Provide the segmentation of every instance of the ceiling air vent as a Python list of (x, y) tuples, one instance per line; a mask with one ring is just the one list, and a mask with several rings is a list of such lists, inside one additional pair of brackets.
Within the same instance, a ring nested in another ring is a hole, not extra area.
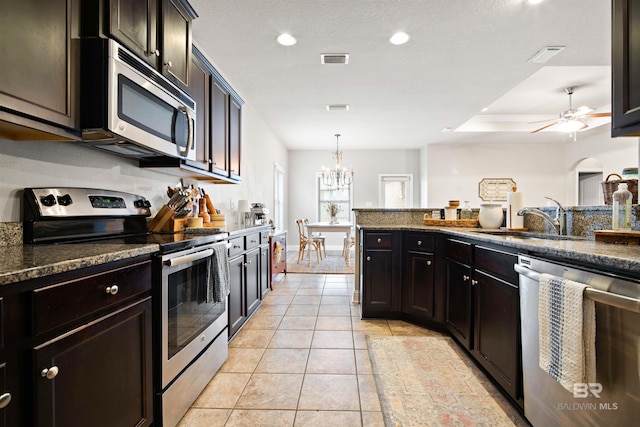
[(349, 105), (345, 104), (334, 104), (330, 105), (327, 105), (326, 107), (327, 111), (348, 111), (349, 109)]
[(530, 58), (528, 62), (537, 63), (546, 63), (550, 59), (558, 54), (565, 49), (565, 46), (548, 46), (543, 48), (537, 52)]
[(335, 53), (333, 54), (321, 54), (321, 64), (348, 64), (349, 56), (349, 54), (341, 54)]

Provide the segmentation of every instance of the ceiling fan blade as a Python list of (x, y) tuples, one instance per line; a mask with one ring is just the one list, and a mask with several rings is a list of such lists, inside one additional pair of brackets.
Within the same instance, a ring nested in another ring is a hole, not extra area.
[(531, 124), (542, 123), (552, 121), (557, 121), (557, 119), (548, 119), (544, 120), (536, 121), (532, 122), (528, 122), (527, 124)]
[(536, 133), (547, 128), (552, 126), (558, 123), (560, 121), (556, 120), (554, 122), (537, 129), (531, 132), (532, 133)]
[(609, 112), (607, 113), (593, 113), (584, 115), (583, 117), (593, 118), (602, 117), (610, 117), (611, 115), (611, 113)]

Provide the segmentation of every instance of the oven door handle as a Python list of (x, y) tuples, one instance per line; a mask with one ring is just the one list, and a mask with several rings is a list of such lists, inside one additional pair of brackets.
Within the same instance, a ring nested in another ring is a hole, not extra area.
[(170, 259), (164, 261), (164, 265), (171, 267), (183, 264), (209, 257), (213, 255), (213, 249), (209, 249), (202, 251)]

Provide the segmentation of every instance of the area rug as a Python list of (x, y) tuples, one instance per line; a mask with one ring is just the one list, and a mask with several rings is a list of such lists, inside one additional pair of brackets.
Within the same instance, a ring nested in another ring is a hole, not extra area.
[(383, 411), (385, 426), (525, 426), (529, 425), (501, 394), (500, 392), (463, 352), (451, 338), (447, 337), (367, 336), (367, 343), (377, 389)]
[(300, 260), (299, 265), (297, 262), (298, 250), (293, 251), (287, 251), (287, 273), (325, 274), (354, 274), (354, 251), (351, 252), (351, 259), (350, 266), (347, 266), (345, 261), (340, 251), (327, 251), (327, 256), (318, 263), (314, 252), (312, 252), (311, 266), (308, 259)]

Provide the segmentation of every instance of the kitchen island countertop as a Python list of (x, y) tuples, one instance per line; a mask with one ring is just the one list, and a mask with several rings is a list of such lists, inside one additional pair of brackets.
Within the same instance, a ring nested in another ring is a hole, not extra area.
[(453, 236), (468, 238), (523, 250), (531, 254), (565, 259), (569, 262), (576, 261), (618, 270), (623, 270), (634, 273), (634, 275), (640, 277), (640, 246), (620, 245), (605, 243), (587, 239), (581, 240), (562, 240), (522, 238), (517, 236), (505, 234), (488, 234), (477, 228), (465, 228), (443, 227), (409, 224), (380, 224), (376, 225), (358, 225), (358, 229), (373, 230), (428, 231), (444, 233)]

